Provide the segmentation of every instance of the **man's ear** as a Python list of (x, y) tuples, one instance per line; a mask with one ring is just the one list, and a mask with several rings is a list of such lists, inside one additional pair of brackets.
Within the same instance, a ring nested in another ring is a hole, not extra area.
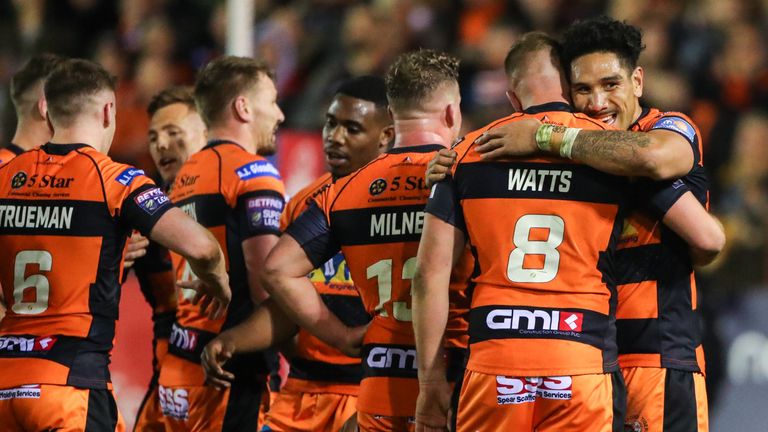
[(115, 102), (109, 102), (103, 105), (102, 112), (102, 117), (103, 127), (106, 129), (110, 127), (115, 120)]
[(395, 131), (393, 125), (388, 125), (382, 129), (379, 136), (378, 151), (380, 154), (385, 152), (390, 149), (394, 142), (395, 136)]
[(519, 112), (523, 111), (521, 102), (514, 92), (507, 90), (506, 93), (507, 98), (511, 104), (513, 108), (514, 112)]
[(44, 96), (45, 95), (41, 95), (37, 102), (37, 107), (38, 113), (41, 119), (46, 119), (47, 117), (47, 101)]
[(232, 101), (232, 108), (234, 116), (238, 121), (245, 123), (252, 121), (252, 112), (249, 105), (248, 100), (245, 96), (239, 95)]
[(643, 92), (644, 76), (644, 72), (642, 67), (638, 66), (632, 73), (631, 77), (631, 81), (633, 86), (633, 91), (634, 95), (638, 98), (642, 97)]

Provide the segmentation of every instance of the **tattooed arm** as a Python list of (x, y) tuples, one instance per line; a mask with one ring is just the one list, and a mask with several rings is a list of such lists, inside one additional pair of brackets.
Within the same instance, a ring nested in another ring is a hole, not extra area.
[(601, 131), (583, 130), (579, 132), (573, 144), (571, 155), (572, 159), (582, 162), (599, 170), (613, 174), (649, 177), (656, 180), (677, 178), (685, 175), (692, 169), (694, 162), (694, 154), (690, 143), (677, 133), (661, 129), (644, 132), (616, 131)]

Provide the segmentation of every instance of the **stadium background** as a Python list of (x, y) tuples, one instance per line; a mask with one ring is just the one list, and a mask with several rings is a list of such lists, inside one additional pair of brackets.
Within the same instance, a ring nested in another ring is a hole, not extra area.
[[(708, 377), (712, 431), (767, 430), (768, 370), (768, 296), (767, 284), (768, 188), (768, 0), (410, 0), (253, 0), (254, 24), (248, 27), (248, 44), (276, 68), (280, 107), (286, 112), (276, 161), (292, 193), (321, 173), (324, 165), (320, 137), (323, 115), (335, 83), (348, 76), (367, 73), (382, 74), (395, 55), (411, 48), (426, 47), (446, 50), (462, 58), (461, 80), (465, 129), (470, 130), (509, 112), (502, 64), (509, 46), (526, 30), (542, 30), (556, 34), (575, 19), (606, 13), (643, 28), (646, 49), (640, 59), (646, 76), (644, 101), (647, 105), (689, 113), (701, 128), (705, 149), (705, 164), (711, 180), (711, 209), (726, 225), (728, 244), (719, 261), (697, 273), (707, 331)], [(191, 84), (199, 67), (227, 50), (227, 2), (210, 0), (0, 0), (0, 136), (6, 144), (14, 133), (15, 117), (8, 95), (9, 78), (32, 54), (45, 51), (97, 60), (118, 76), (118, 128), (110, 156), (154, 172), (147, 150), (145, 108), (151, 96), (171, 84)], [(149, 378), (151, 322), (134, 279), (124, 287), (117, 344), (112, 371), (121, 410), (130, 424)]]

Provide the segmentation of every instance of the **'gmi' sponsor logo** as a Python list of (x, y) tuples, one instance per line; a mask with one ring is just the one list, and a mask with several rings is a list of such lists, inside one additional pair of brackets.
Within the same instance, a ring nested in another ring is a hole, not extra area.
[(520, 309), (494, 309), (486, 316), (486, 324), (489, 329), (498, 330), (546, 330), (555, 331), (578, 332), (582, 332), (583, 314), (578, 312), (558, 311), (549, 311), (533, 309), (532, 310)]

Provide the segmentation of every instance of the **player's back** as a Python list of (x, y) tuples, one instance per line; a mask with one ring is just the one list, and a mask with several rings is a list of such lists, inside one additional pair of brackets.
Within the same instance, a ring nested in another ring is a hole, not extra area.
[(439, 202), (449, 193), (448, 201), (459, 200), (463, 228), (475, 252), (480, 272), (473, 280), (475, 284), (470, 315), (470, 370), (487, 374), (519, 376), (549, 376), (603, 373), (617, 369), (614, 319), (616, 299), (610, 251), (620, 229), (620, 206), (626, 192), (626, 179), (601, 173), (591, 168), (561, 158), (520, 158), (497, 162), (484, 161), (474, 149), (474, 140), (488, 129), (528, 117), (535, 117), (544, 122), (587, 129), (606, 129), (604, 125), (580, 114), (574, 114), (566, 104), (547, 104), (508, 117), (467, 135), (454, 149), (458, 152), (458, 162), (453, 173), (452, 190), (435, 191), (436, 199), (430, 203), (430, 212), (440, 217)]
[(139, 170), (113, 161), (93, 148), (82, 144), (47, 144), (18, 156), (0, 170), (0, 276), (8, 312), (0, 325), (0, 370), (0, 388), (29, 383), (70, 385), (89, 388), (107, 388), (109, 381), (108, 363), (118, 312), (121, 260), (126, 239), (134, 226), (146, 235), (169, 204), (167, 197)]
[[(346, 258), (352, 277), (361, 294), (366, 311), (374, 316), (364, 340), (362, 353), (363, 373), (357, 409), (365, 412), (391, 416), (413, 416), (418, 389), (415, 343), (412, 324), (411, 305), (411, 279), (415, 273), (416, 256), (424, 221), (424, 209), (429, 193), (424, 181), (424, 171), (433, 154), (443, 146), (436, 145), (394, 148), (351, 175), (339, 180), (318, 199), (329, 223), (331, 233)], [(471, 257), (466, 255), (452, 276), (452, 290), (462, 291), (466, 288), (473, 265)], [(450, 318), (455, 329), (464, 318), (457, 309), (463, 305), (454, 305)]]

